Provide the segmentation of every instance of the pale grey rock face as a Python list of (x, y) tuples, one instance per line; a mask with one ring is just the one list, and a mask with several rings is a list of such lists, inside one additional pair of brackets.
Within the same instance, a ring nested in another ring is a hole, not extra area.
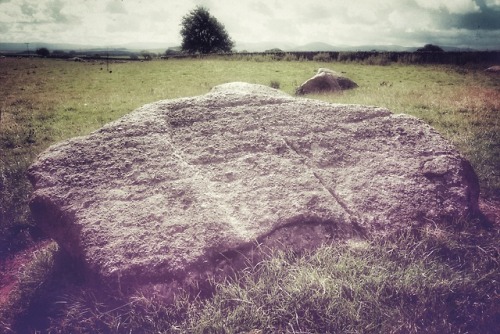
[(268, 87), (241, 83), (231, 83), (215, 87), (209, 94), (196, 97), (161, 101), (147, 105), (87, 136), (72, 139), (53, 146), (43, 153), (28, 171), (34, 190), (31, 206), (36, 222), (70, 254), (82, 261), (89, 272), (104, 280), (144, 284), (172, 279), (185, 280), (206, 275), (223, 262), (230, 266), (229, 254), (222, 261), (220, 254), (249, 251), (255, 241), (271, 247), (291, 245), (297, 248), (313, 248), (324, 242), (396, 231), (409, 225), (432, 224), (469, 215), (477, 211), (478, 183), (472, 168), (447, 141), (429, 126), (414, 117), (393, 114), (386, 109), (356, 105), (339, 105), (293, 97)]
[(492, 66), (488, 68), (485, 71), (493, 73), (500, 73), (500, 66)]
[(298, 95), (304, 95), (309, 94), (329, 92), (334, 92), (356, 88), (359, 86), (351, 80), (332, 70), (325, 68), (320, 68), (315, 76), (309, 79), (297, 88), (296, 93)]

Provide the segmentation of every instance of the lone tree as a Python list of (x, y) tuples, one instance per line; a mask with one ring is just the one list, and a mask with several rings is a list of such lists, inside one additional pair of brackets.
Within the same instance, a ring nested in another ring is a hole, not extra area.
[(36, 54), (43, 57), (48, 57), (50, 55), (50, 51), (47, 48), (44, 47), (36, 49)]
[(444, 50), (440, 47), (436, 45), (431, 44), (427, 44), (422, 48), (417, 49), (417, 52), (444, 52)]
[(141, 55), (144, 59), (145, 60), (149, 61), (153, 59), (153, 54), (150, 52), (146, 50), (142, 50), (141, 53)]
[(234, 45), (225, 28), (217, 19), (210, 14), (207, 8), (199, 6), (183, 17), (181, 25), (182, 28), (180, 33), (183, 39), (182, 44), (182, 51), (190, 53), (196, 53), (205, 54), (221, 52), (230, 52)]

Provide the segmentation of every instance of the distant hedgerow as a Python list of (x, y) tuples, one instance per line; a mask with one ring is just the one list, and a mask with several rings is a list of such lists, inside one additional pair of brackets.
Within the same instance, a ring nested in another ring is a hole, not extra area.
[(272, 80), (270, 83), (270, 87), (276, 89), (280, 89), (280, 82), (276, 80)]
[(319, 53), (313, 56), (313, 61), (322, 62), (328, 62), (332, 61), (332, 59), (329, 53)]

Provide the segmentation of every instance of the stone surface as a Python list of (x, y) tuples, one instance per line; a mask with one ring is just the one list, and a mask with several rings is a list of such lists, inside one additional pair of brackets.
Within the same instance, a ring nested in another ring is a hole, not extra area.
[(324, 68), (320, 68), (315, 76), (305, 82), (297, 88), (296, 93), (297, 95), (301, 95), (317, 93), (328, 92), (333, 92), (356, 88), (358, 85), (351, 80), (332, 70)]
[(493, 73), (500, 73), (500, 66), (496, 65), (498, 66), (492, 66), (486, 69), (485, 71)]
[(188, 281), (222, 266), (231, 266), (231, 254), (246, 253), (256, 241), (269, 246), (291, 245), (299, 249), (347, 238), (394, 231), (413, 224), (439, 223), (444, 219), (455, 219), (477, 211), (478, 181), (470, 166), (451, 145), (429, 126), (414, 117), (393, 114), (386, 109), (356, 105), (339, 105), (293, 97), (268, 87), (241, 83), (232, 83), (215, 87), (209, 94), (196, 97), (161, 101), (147, 105), (85, 137), (76, 138), (54, 145), (42, 154), (29, 170), (29, 177), (35, 188), (30, 207), (38, 224), (70, 254), (81, 261), (89, 273), (105, 280), (133, 284), (144, 284), (172, 279)]

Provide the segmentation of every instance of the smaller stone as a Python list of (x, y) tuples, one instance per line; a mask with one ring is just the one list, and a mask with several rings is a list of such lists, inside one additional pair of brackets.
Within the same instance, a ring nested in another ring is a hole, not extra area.
[(325, 92), (333, 92), (356, 88), (359, 86), (351, 80), (332, 70), (324, 68), (320, 68), (315, 76), (303, 83), (296, 91), (296, 95), (301, 95)]

